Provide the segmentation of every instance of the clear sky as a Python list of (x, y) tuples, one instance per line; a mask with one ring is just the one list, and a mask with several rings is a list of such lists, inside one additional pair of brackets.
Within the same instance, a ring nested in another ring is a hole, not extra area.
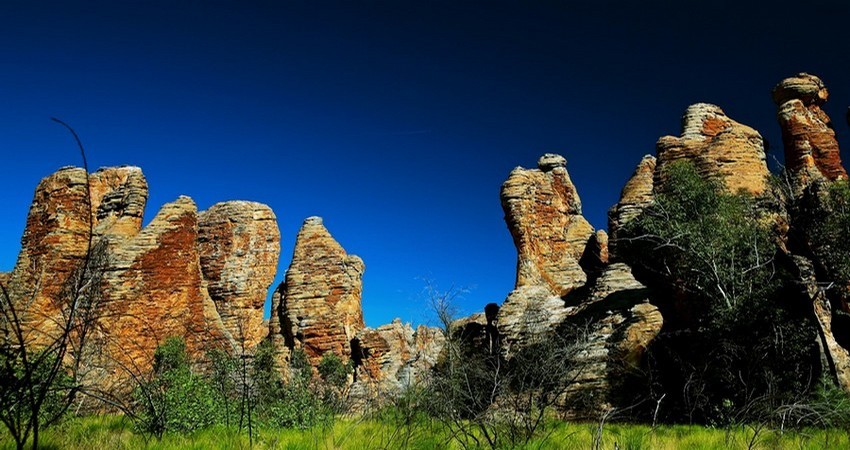
[(151, 187), (146, 224), (163, 204), (185, 193), (205, 209), (217, 201), (241, 199), (265, 202), (276, 211), (283, 236), (277, 285), (290, 261), (296, 232), (306, 217), (318, 214), (343, 247), (365, 260), (363, 306), (368, 326), (376, 326), (397, 316), (419, 324), (427, 317), (422, 291), (426, 278), (442, 287), (467, 287), (460, 305), (465, 312), (479, 311), (487, 302), (501, 302), (514, 285), (515, 252), (499, 202), (499, 187), (514, 166), (532, 167), (542, 152), (562, 153), (583, 201), (585, 215), (596, 228), (606, 227), (606, 212), (642, 155), (653, 152), (658, 136), (679, 133), (680, 116), (691, 102), (717, 103), (732, 117), (759, 130), (770, 143), (770, 154), (781, 160), (782, 145), (769, 90), (781, 79), (804, 70), (822, 77), (832, 93), (826, 111), (832, 115), (846, 161), (850, 142), (843, 114), (850, 103), (850, 1), (766, 2), (569, 2), (361, 1), (329, 2), (75, 1), (52, 2), (7, 0), (0, 3), (0, 145), (5, 159), (0, 167), (0, 271), (13, 268), (33, 190), (40, 179), (64, 165), (80, 165), (78, 154), (68, 132), (48, 119), (57, 116), (75, 127), (86, 145), (91, 168), (128, 164), (141, 166)]

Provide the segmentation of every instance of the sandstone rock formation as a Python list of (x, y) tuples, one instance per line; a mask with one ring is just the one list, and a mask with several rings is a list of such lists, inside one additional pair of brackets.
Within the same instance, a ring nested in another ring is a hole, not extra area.
[(763, 139), (758, 132), (729, 118), (718, 106), (704, 103), (698, 103), (688, 107), (682, 119), (682, 133), (680, 137), (666, 136), (659, 139), (657, 143), (657, 160), (655, 174), (655, 190), (663, 190), (665, 179), (665, 167), (676, 160), (687, 159), (694, 163), (702, 177), (718, 179), (731, 193), (743, 190), (758, 196), (768, 188), (767, 178), (769, 173), (766, 163)]
[(213, 302), (208, 293), (201, 273), (198, 236), (197, 207), (189, 197), (180, 197), (174, 202), (164, 205), (151, 223), (135, 236), (108, 240), (105, 266), (100, 274), (103, 308), (101, 346), (105, 348), (108, 359), (104, 364), (113, 368), (118, 378), (129, 375), (126, 370), (143, 370), (151, 365), (155, 348), (168, 336), (180, 336), (185, 339), (190, 355), (197, 357), (214, 348), (234, 349), (236, 344), (224, 326)]
[(210, 295), (228, 331), (241, 346), (243, 339), (247, 348), (252, 348), (268, 335), (268, 326), (263, 323), (264, 306), (269, 288), (274, 280), (280, 251), (280, 234), (275, 215), (269, 207), (259, 203), (240, 201), (217, 203), (199, 215), (198, 241), (201, 269)]
[(91, 244), (95, 245), (100, 236), (129, 236), (138, 232), (141, 227), (142, 216), (147, 197), (147, 184), (140, 170), (134, 166), (102, 169), (89, 176), (90, 198), (86, 192), (87, 173), (81, 168), (66, 167), (43, 179), (37, 186), (21, 242), (22, 246), (15, 268), (9, 277), (9, 293), (21, 304), (27, 304), (24, 320), (32, 338), (38, 341), (49, 339), (59, 323), (59, 313), (67, 303), (67, 293), (77, 279), (73, 276), (80, 268), (89, 249), (91, 230), (94, 234)]
[(779, 109), (778, 114), (785, 150), (785, 164), (796, 183), (798, 191), (812, 182), (818, 180), (830, 181), (847, 178), (847, 174), (841, 163), (839, 149), (830, 118), (820, 107), (828, 100), (828, 92), (824, 84), (817, 76), (801, 73), (796, 76), (785, 79), (774, 87), (773, 98)]
[(588, 277), (579, 263), (589, 239), (594, 232), (593, 228), (581, 214), (581, 201), (566, 169), (566, 160), (559, 155), (544, 154), (538, 162), (538, 169), (515, 168), (502, 186), (501, 199), (506, 221), (517, 249), (517, 274), (515, 288), (501, 307), (499, 314), (499, 328), (507, 345), (522, 341), (524, 335), (551, 329), (561, 323), (566, 314), (561, 297), (584, 284)]
[(622, 189), (620, 198), (617, 204), (610, 209), (608, 215), (608, 231), (610, 239), (609, 253), (616, 255), (616, 245), (619, 230), (630, 221), (640, 215), (645, 208), (651, 204), (654, 198), (654, 187), (653, 180), (656, 167), (656, 157), (647, 154), (640, 161), (633, 174)]
[(300, 348), (304, 350), (311, 364), (316, 367), (326, 352), (333, 352), (344, 358), (351, 356), (351, 340), (365, 327), (361, 307), (362, 277), (365, 267), (360, 257), (347, 254), (340, 244), (331, 236), (319, 217), (307, 218), (297, 236), (292, 261), (287, 271), (285, 280), (277, 290), (276, 300), (272, 307), (273, 319), (270, 324), (271, 334), (279, 333), (287, 349)]
[(555, 295), (563, 295), (586, 282), (586, 277), (578, 262), (582, 255), (588, 239), (594, 230), (582, 215), (580, 199), (566, 169), (566, 160), (559, 155), (545, 154), (538, 162), (538, 169), (525, 169), (518, 167), (513, 170), (501, 188), (501, 200), (507, 223), (518, 252), (516, 289), (526, 286), (545, 286)]
[(563, 403), (567, 413), (574, 418), (592, 418), (600, 412), (611, 408), (616, 400), (617, 391), (629, 388), (622, 385), (624, 379), (632, 372), (640, 371), (644, 356), (650, 343), (659, 333), (663, 324), (663, 319), (657, 307), (650, 303), (649, 289), (634, 279), (628, 266), (623, 263), (615, 263), (608, 266), (578, 305), (571, 308), (567, 322), (579, 327), (588, 327), (580, 347), (571, 363), (575, 366), (572, 384), (568, 388)]
[(360, 331), (352, 342), (352, 358), (355, 363), (355, 389), (372, 393), (368, 397), (398, 393), (404, 389), (422, 381), (428, 370), (435, 365), (444, 344), (444, 337), (441, 330), (421, 325), (414, 330), (409, 324), (403, 324), (396, 318), (392, 323), (380, 326), (376, 329), (366, 328)]
[[(225, 327), (222, 316), (230, 323), (243, 313), (250, 315), (249, 334), (254, 343), (265, 335), (262, 314), (266, 286), (272, 281), (279, 251), (279, 235), (272, 211), (262, 205), (244, 202), (220, 203), (204, 214), (203, 234), (199, 236), (198, 212), (193, 201), (186, 196), (164, 206), (148, 226), (141, 228), (148, 193), (146, 180), (138, 167), (103, 168), (89, 175), (81, 168), (64, 168), (43, 179), (37, 187), (22, 241), (22, 247), (15, 270), (3, 280), (16, 304), (23, 310), (24, 326), (34, 347), (49, 342), (75, 292), (84, 292), (85, 302), (97, 308), (95, 331), (89, 337), (93, 354), (73, 356), (83, 359), (87, 372), (101, 388), (129, 388), (121, 384), (132, 374), (139, 375), (151, 367), (154, 350), (166, 337), (177, 335), (184, 337), (191, 355), (200, 356), (214, 347), (237, 350), (231, 327)], [(215, 291), (217, 306), (207, 291), (208, 284)]]

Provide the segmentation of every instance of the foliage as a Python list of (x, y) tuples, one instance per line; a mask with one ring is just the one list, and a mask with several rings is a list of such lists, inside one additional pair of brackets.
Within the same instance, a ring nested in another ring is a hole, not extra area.
[(775, 258), (776, 249), (768, 222), (762, 218), (755, 198), (744, 192), (733, 194), (724, 191), (718, 183), (702, 179), (690, 162), (680, 161), (668, 166), (666, 187), (644, 213), (624, 227), (618, 249), (643, 282), (667, 293), (672, 302), (660, 305), (665, 313), (665, 327), (649, 349), (652, 383), (648, 388), (655, 399), (667, 394), (667, 419), (725, 424), (789, 402), (797, 402), (818, 379), (814, 328), (792, 278)]
[(817, 205), (802, 216), (807, 221), (804, 226), (808, 229), (809, 237), (813, 250), (832, 277), (832, 281), (836, 282), (840, 285), (847, 285), (850, 281), (850, 241), (847, 237), (850, 229), (850, 183), (846, 180), (841, 180), (832, 183), (824, 193), (818, 202), (811, 202)]
[[(522, 347), (508, 354), (498, 344), (498, 339), (490, 339), (488, 327), (459, 326), (453, 315), (453, 292), (442, 293), (430, 288), (431, 303), (442, 323), (445, 341), (443, 354), (432, 372), (427, 403), (430, 413), (446, 428), (451, 431), (452, 441), (463, 448), (513, 448), (524, 445), (545, 434), (548, 414), (552, 414), (581, 371), (580, 354), (586, 348), (587, 336), (585, 328), (567, 325), (556, 332), (542, 332), (535, 336), (529, 336)], [(484, 341), (495, 345), (482, 345)]]
[(190, 432), (207, 427), (220, 421), (221, 412), (226, 410), (220, 395), (208, 380), (192, 371), (184, 340), (179, 337), (169, 337), (156, 350), (154, 356), (154, 374), (153, 378), (137, 387), (134, 393), (137, 405), (138, 426), (143, 431), (160, 437), (167, 431)]
[[(753, 431), (747, 427), (738, 427), (727, 430), (700, 426), (664, 425), (656, 427), (628, 424), (611, 424), (605, 428), (599, 445), (601, 449), (664, 450), (690, 449), (703, 450), (769, 449), (774, 450), (842, 450), (850, 447), (850, 434), (841, 429), (834, 429), (766, 430), (756, 437), (753, 446)], [(92, 416), (70, 419), (59, 426), (46, 430), (42, 439), (46, 447), (73, 450), (100, 450), (104, 449), (127, 450), (148, 449), (153, 450), (250, 448), (248, 437), (223, 427), (212, 427), (186, 435), (173, 433), (166, 434), (161, 441), (153, 441), (133, 432), (132, 428), (124, 418), (119, 416)], [(439, 449), (456, 450), (463, 447), (448, 440), (450, 431), (428, 422), (415, 422), (417, 431), (408, 441), (389, 441), (388, 437), (396, 433), (395, 424), (376, 420), (338, 421), (332, 428), (302, 430), (261, 427), (252, 443), (254, 449), (280, 449), (305, 450), (328, 448), (347, 450), (381, 448), (404, 449)], [(551, 424), (548, 433), (516, 448), (542, 450), (583, 450), (593, 448), (595, 428), (587, 424), (574, 424), (559, 422)], [(4, 435), (0, 434), (0, 450), (12, 449)], [(381, 445), (386, 442), (405, 445)]]
[(353, 369), (350, 361), (345, 364), (342, 359), (333, 352), (327, 352), (322, 357), (317, 368), (320, 376), (326, 383), (335, 388), (342, 388), (348, 381), (348, 377), (351, 373)]

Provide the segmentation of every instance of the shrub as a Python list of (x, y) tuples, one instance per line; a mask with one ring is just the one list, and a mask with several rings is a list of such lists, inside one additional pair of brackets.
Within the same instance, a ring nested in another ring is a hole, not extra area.
[(776, 249), (770, 225), (757, 206), (759, 200), (746, 193), (727, 193), (718, 183), (701, 178), (691, 162), (679, 161), (668, 166), (665, 189), (643, 213), (624, 227), (617, 248), (623, 258), (633, 266), (640, 280), (664, 295), (660, 306), (665, 316), (665, 327), (650, 348), (651, 375), (657, 395), (669, 394), (666, 401), (672, 419), (717, 423), (724, 423), (788, 401), (797, 401), (817, 380), (819, 372), (814, 344), (816, 336), (805, 301), (801, 301), (793, 279), (776, 260)]
[(317, 368), (322, 379), (331, 386), (335, 388), (341, 388), (347, 384), (348, 378), (353, 369), (350, 361), (344, 364), (339, 356), (332, 352), (328, 352), (323, 355)]
[(140, 383), (134, 393), (138, 407), (139, 427), (142, 431), (160, 437), (167, 431), (191, 432), (220, 422), (221, 413), (225, 408), (213, 387), (206, 378), (192, 372), (184, 340), (179, 337), (170, 337), (155, 350), (153, 376), (150, 381)]

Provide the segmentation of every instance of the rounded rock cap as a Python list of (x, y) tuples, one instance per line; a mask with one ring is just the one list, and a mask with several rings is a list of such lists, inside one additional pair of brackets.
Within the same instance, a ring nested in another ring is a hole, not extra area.
[(800, 73), (795, 76), (784, 79), (774, 87), (772, 94), (773, 100), (777, 105), (781, 105), (789, 100), (798, 99), (807, 105), (814, 104), (820, 105), (826, 102), (828, 98), (828, 91), (823, 82), (819, 77), (805, 73)]
[(545, 172), (550, 171), (558, 167), (566, 167), (566, 160), (563, 156), (556, 154), (551, 153), (547, 153), (540, 157), (537, 163), (539, 169)]
[(305, 225), (321, 225), (323, 224), (323, 220), (321, 217), (317, 216), (312, 216), (305, 219), (304, 224)]

